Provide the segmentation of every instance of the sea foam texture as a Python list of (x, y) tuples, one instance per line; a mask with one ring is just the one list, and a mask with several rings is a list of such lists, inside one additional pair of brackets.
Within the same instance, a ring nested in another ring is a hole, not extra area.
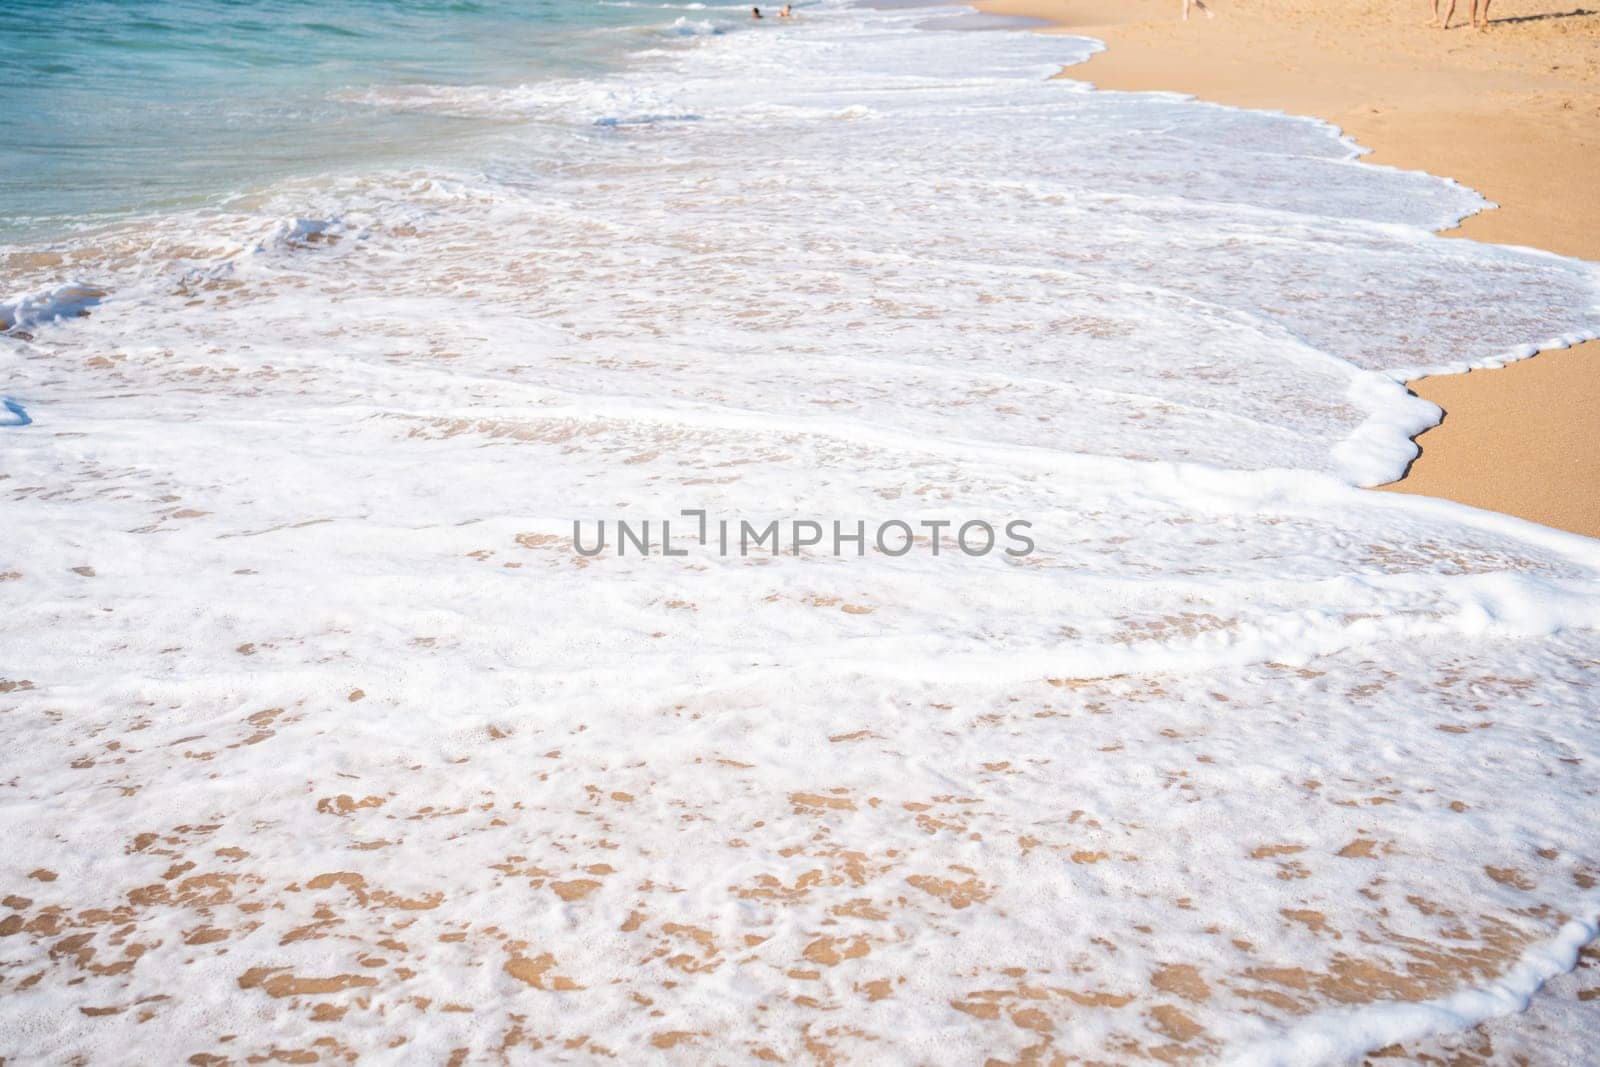
[[(910, 14), (809, 10), (801, 24), (655, 41), (626, 74), (600, 81), (359, 93), (365, 104), (503, 117), (487, 168), (390, 172), (279, 186), (216, 208), (3, 254), (10, 332), (0, 343), (5, 395), (33, 421), (0, 427), (3, 779), (0, 1054), (25, 1060), (359, 1055), (368, 1062), (853, 1060), (880, 1063), (1330, 1059), (1516, 1009), (1594, 931), (1600, 545), (1455, 504), (1357, 489), (1399, 475), (1436, 412), (1400, 384), (1416, 368), (1499, 362), (1600, 328), (1593, 265), (1431, 235), (1485, 203), (1453, 182), (1357, 163), (1356, 148), (1321, 123), (1045, 80), (1096, 46), (1074, 38), (918, 31)], [(790, 556), (580, 557), (572, 520), (672, 518), (684, 507), (732, 518), (1031, 520), (1034, 555)]]

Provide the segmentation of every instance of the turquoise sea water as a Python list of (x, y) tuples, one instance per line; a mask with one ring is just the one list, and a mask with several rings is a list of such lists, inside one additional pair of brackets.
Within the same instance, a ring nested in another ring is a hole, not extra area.
[(0, 0), (0, 114), (5, 115), (5, 150), (0, 153), (0, 237), (55, 229), (134, 211), (180, 206), (271, 178), (446, 154), (474, 131), (471, 119), (375, 109), (359, 102), (360, 91), (389, 85), (516, 84), (567, 74), (592, 74), (616, 64), (650, 23), (670, 22), (674, 12), (581, 0), (86, 0), (66, 6), (57, 0)]

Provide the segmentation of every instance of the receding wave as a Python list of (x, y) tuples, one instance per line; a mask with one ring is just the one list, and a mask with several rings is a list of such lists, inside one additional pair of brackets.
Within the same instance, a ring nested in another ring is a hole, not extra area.
[[(1438, 410), (1404, 389), (1417, 370), (1490, 365), (1600, 332), (1598, 268), (1550, 255), (1434, 236), (1486, 201), (1444, 178), (1360, 164), (1358, 148), (1322, 122), (1046, 80), (1099, 46), (1071, 37), (915, 31), (925, 13), (807, 9), (796, 24), (660, 44), (617, 75), (363, 90), (364, 103), (497, 118), (470, 162), (339, 174), (67, 239), (14, 262), (0, 380), (41, 422), (4, 439), (4, 699), (27, 816), (6, 822), (13, 870), (0, 1022), (52, 1060), (143, 1052), (152, 1060), (480, 1054), (915, 1062), (1329, 1057), (1515, 1007), (1595, 931), (1593, 688), (1600, 677), (1600, 550), (1593, 541), (1446, 502), (1361, 490), (1401, 472)], [(706, 522), (840, 525), (842, 544), (737, 552), (684, 535)], [(651, 553), (579, 552), (574, 521), (649, 524)], [(1026, 520), (1035, 552), (966, 552), (964, 524)], [(848, 532), (867, 520), (913, 529), (903, 554)]]
[(76, 318), (87, 314), (99, 304), (106, 295), (105, 289), (79, 281), (69, 281), (20, 294), (0, 303), (0, 332), (23, 330), (55, 322), (64, 318)]

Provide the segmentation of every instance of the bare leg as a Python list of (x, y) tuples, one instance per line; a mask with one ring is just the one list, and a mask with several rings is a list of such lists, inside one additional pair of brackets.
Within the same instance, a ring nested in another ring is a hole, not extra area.
[(1213, 18), (1214, 14), (1207, 6), (1203, 0), (1183, 0), (1183, 20), (1187, 21), (1189, 18), (1191, 3), (1198, 8), (1205, 14), (1207, 18)]
[(1442, 23), (1439, 24), (1439, 28), (1448, 30), (1450, 21), (1453, 16), (1456, 4), (1456, 0), (1449, 0), (1448, 7)]
[(1489, 8), (1490, 0), (1483, 0), (1482, 22), (1477, 21), (1476, 1), (1474, 4), (1474, 22), (1480, 32), (1485, 31), (1489, 28)]

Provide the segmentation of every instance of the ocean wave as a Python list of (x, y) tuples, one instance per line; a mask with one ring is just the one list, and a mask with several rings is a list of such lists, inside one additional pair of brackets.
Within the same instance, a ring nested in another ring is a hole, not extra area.
[(72, 281), (32, 292), (22, 293), (0, 302), (0, 332), (13, 332), (24, 331), (63, 319), (87, 316), (108, 295), (104, 289), (82, 281)]
[[(1068, 37), (916, 33), (911, 12), (812, 12), (786, 32), (716, 33), (656, 48), (616, 76), (367, 91), (367, 103), (499, 118), (468, 161), (308, 178), (16, 256), (15, 320), (58, 325), (0, 349), (4, 390), (49, 413), (50, 430), (6, 437), (3, 643), (28, 678), (1, 678), (27, 803), (72, 816), (11, 819), (6, 847), (28, 884), (4, 965), (35, 984), (0, 1000), (0, 1026), (28, 1035), (38, 1059), (265, 1057), (333, 1034), (351, 1053), (445, 1061), (478, 1038), (647, 1062), (708, 1050), (949, 1063), (1142, 1049), (1199, 1059), (1340, 1052), (1514, 1008), (1593, 931), (1591, 801), (1600, 656), (1600, 549), (1594, 541), (1448, 502), (1359, 489), (1402, 471), (1434, 409), (1404, 391), (1405, 369), (1501, 359), (1600, 328), (1594, 264), (1433, 235), (1483, 199), (1438, 177), (1366, 166), (1327, 124), (1158, 95), (1101, 93), (1042, 77), (1097, 47)], [(912, 527), (916, 552), (873, 544), (719, 553), (717, 523)], [(106, 968), (59, 948), (60, 917), (108, 916), (138, 953)], [(651, 554), (577, 552), (574, 521), (650, 522)], [(957, 531), (996, 516), (1028, 520), (1036, 552), (970, 556)]]
[(731, 28), (727, 23), (706, 19), (691, 19), (685, 16), (681, 16), (662, 32), (668, 35), (680, 37), (713, 36), (724, 34)]
[(254, 244), (252, 251), (262, 254), (285, 250), (295, 250), (335, 244), (347, 235), (347, 228), (342, 219), (320, 219), (296, 217), (281, 220), (274, 224), (269, 234)]
[(386, 109), (423, 111), (512, 122), (539, 119), (597, 125), (613, 125), (669, 121), (696, 121), (700, 116), (692, 110), (675, 106), (668, 95), (647, 88), (631, 89), (594, 81), (559, 81), (513, 87), (416, 85), (346, 95), (344, 99)]

